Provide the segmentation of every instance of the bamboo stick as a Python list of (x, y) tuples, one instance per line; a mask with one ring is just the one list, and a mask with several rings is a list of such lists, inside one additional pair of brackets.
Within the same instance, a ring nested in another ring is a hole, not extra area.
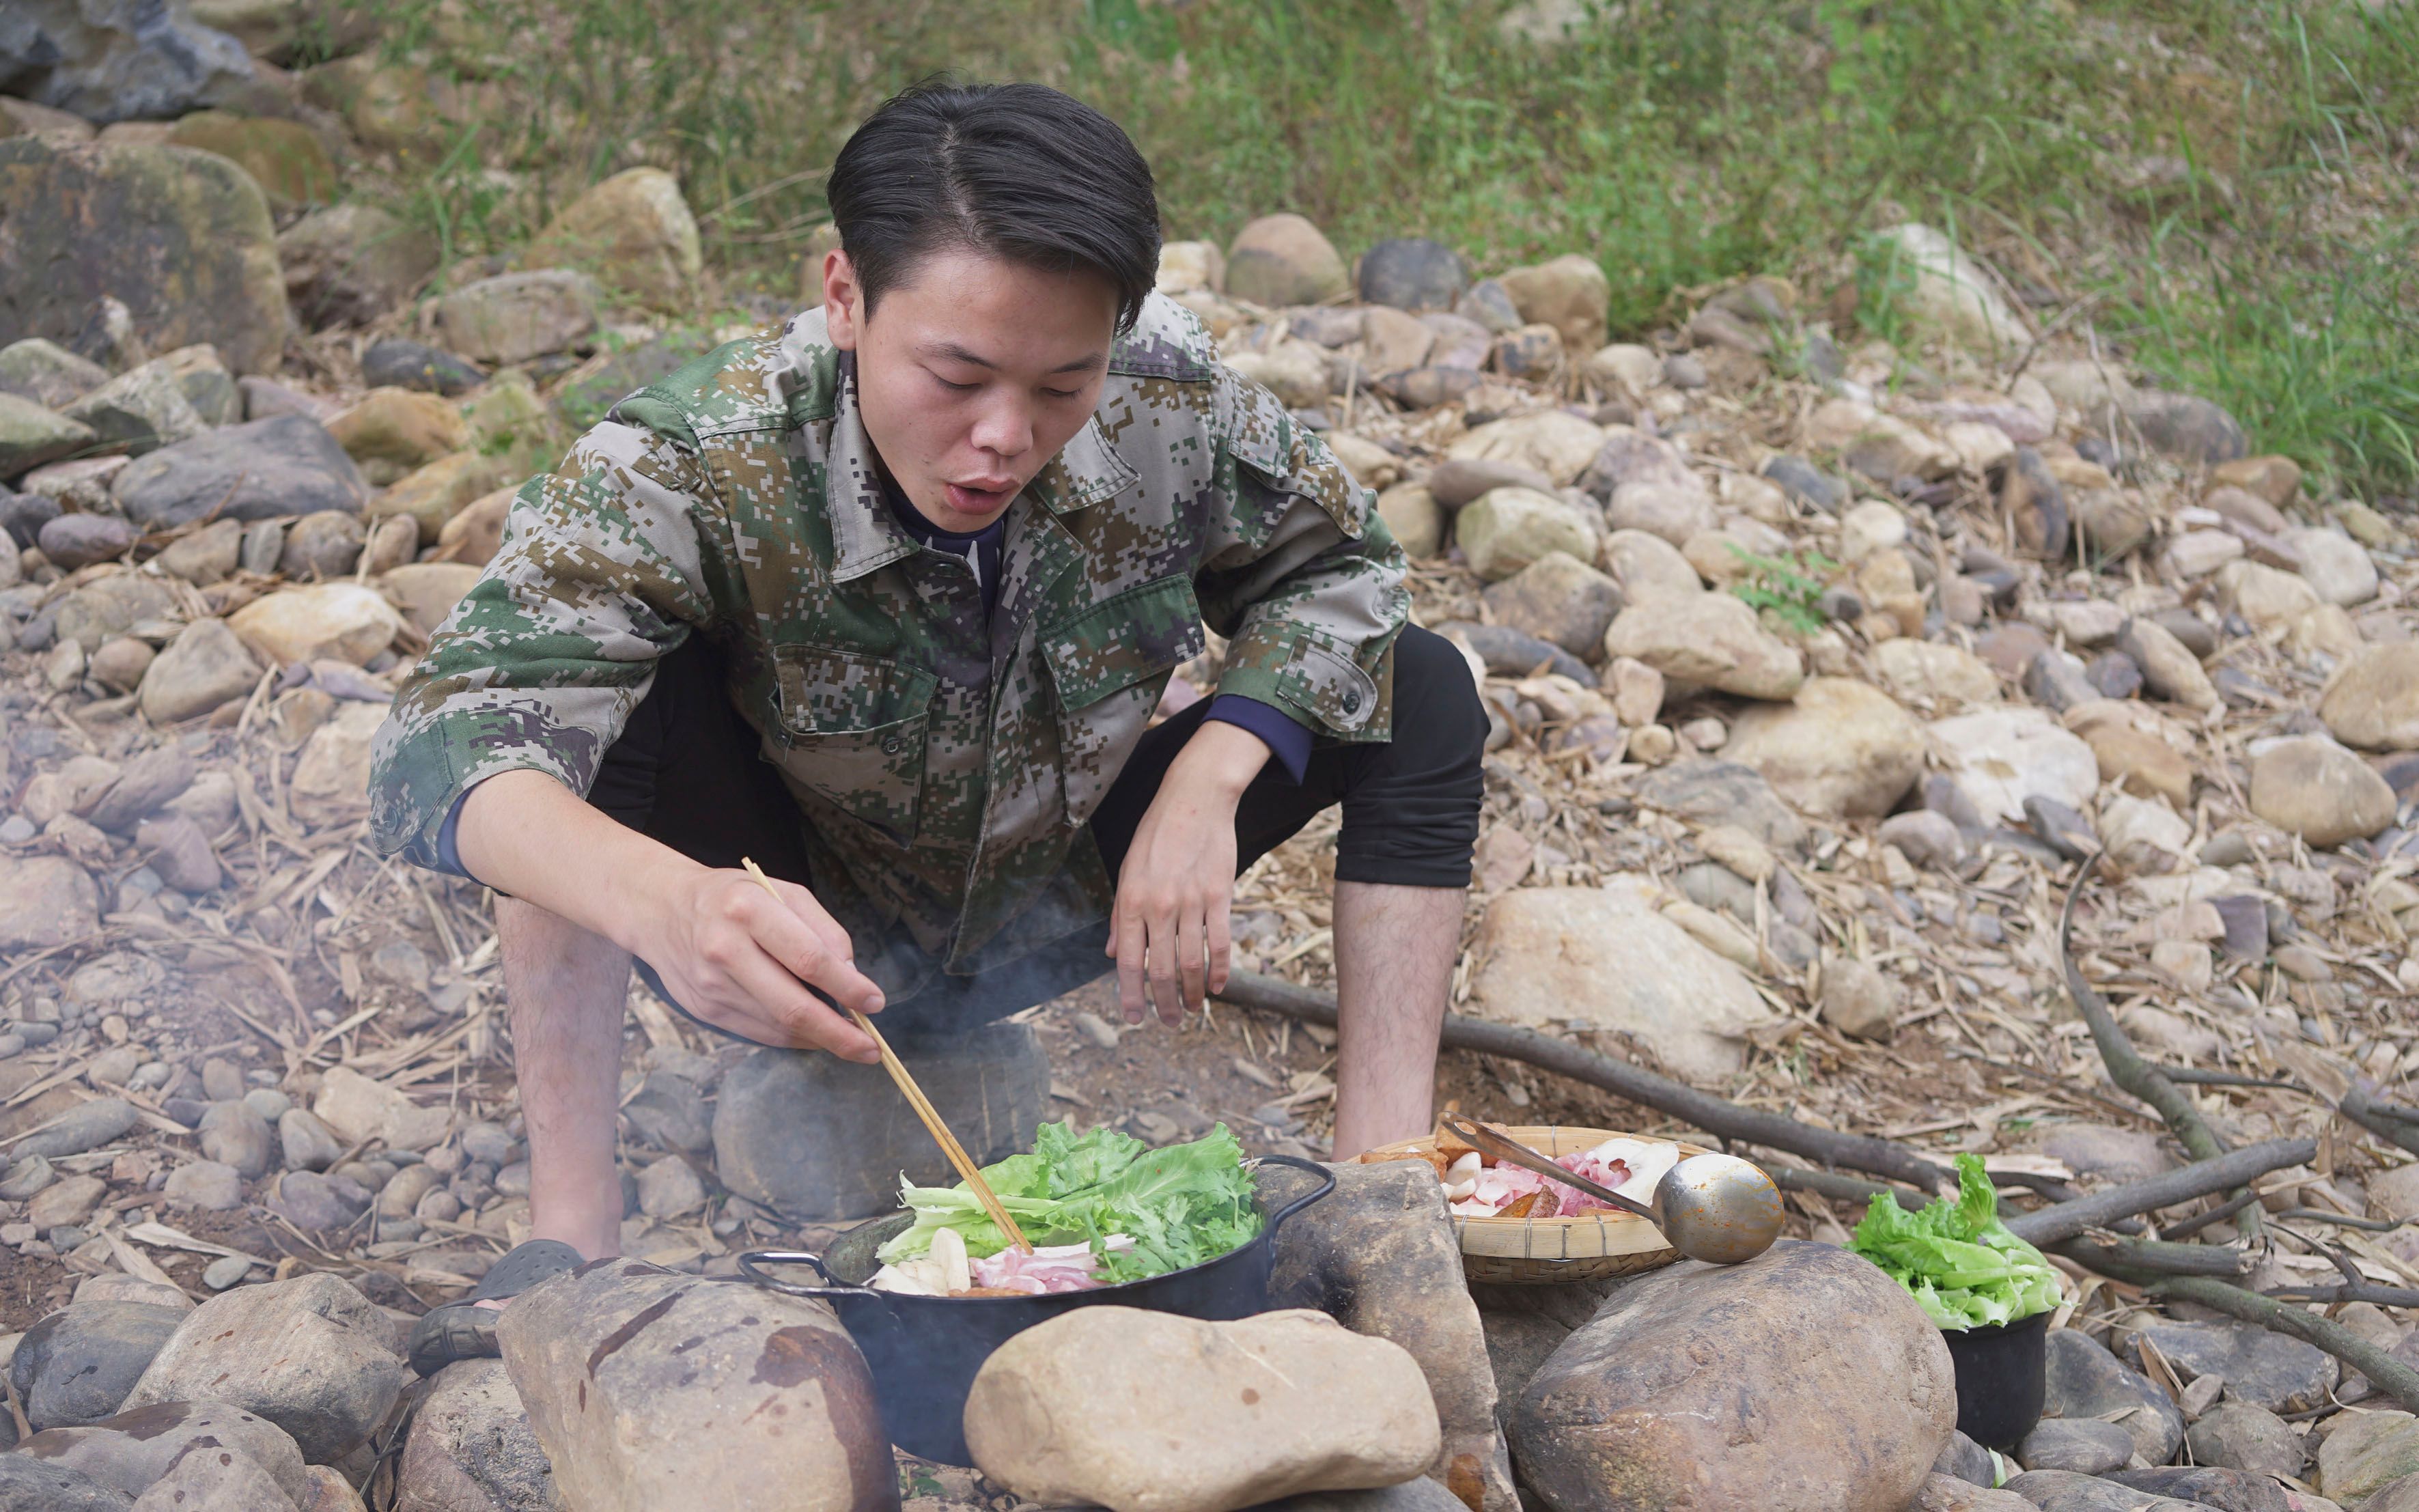
[[(917, 1083), (868, 1016), (852, 1007), (845, 1011), (855, 1025), (875, 1042), (883, 1064), (917, 1115), (981, 1206), (1016, 1249), (1030, 1254), (1033, 1247), (1014, 1220), (995, 1196), (966, 1151), (951, 1133)], [(743, 867), (778, 903), (781, 901), (769, 877), (751, 858), (743, 857)]]

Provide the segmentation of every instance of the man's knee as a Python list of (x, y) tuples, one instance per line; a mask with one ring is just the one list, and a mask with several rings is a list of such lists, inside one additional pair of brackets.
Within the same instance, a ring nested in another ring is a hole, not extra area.
[(1460, 759), (1451, 764), (1456, 771), (1465, 763), (1474, 778), (1483, 756), (1490, 725), (1465, 657), (1457, 647), (1436, 633), (1417, 625), (1407, 625), (1395, 640), (1393, 719), (1396, 739), (1410, 735)]

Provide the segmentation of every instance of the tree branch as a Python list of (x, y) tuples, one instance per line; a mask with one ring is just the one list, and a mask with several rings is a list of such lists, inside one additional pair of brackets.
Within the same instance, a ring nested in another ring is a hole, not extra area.
[(2058, 1242), (2114, 1221), (2241, 1186), (2269, 1172), (2316, 1159), (2317, 1140), (2308, 1138), (2268, 1141), (2018, 1217), (2007, 1227), (2037, 1246)]
[[(1818, 1129), (1777, 1114), (1748, 1108), (1581, 1046), (1529, 1029), (1447, 1013), (1440, 1041), (1445, 1048), (1475, 1051), (1521, 1061), (1601, 1088), (1629, 1101), (1681, 1119), (1726, 1140), (1763, 1146), (1825, 1164), (1887, 1177), (1930, 1193), (1953, 1180), (1952, 1173), (1919, 1150), (1883, 1138)], [(1256, 973), (1231, 971), (1227, 987), (1216, 996), (1238, 1006), (1333, 1026), (1339, 1021), (1333, 995)]]
[(2071, 928), (2075, 904), (2095, 871), (2102, 853), (2096, 853), (2084, 863), (2062, 905), (2057, 939), (2064, 978), (2073, 1003), (2088, 1027), (2115, 1085), (2155, 1108), (2196, 1161), (2208, 1161), (2224, 1154), (2226, 1148), (2175, 1083), (2159, 1068), (2141, 1057), (2101, 996), (2083, 977), (2071, 947)]
[(2244, 1321), (2254, 1322), (2304, 1340), (2359, 1370), (2376, 1388), (2409, 1410), (2419, 1413), (2419, 1372), (2344, 1326), (2302, 1307), (2216, 1280), (2198, 1276), (2154, 1279), (2145, 1276), (2148, 1289), (2163, 1297), (2194, 1302)]

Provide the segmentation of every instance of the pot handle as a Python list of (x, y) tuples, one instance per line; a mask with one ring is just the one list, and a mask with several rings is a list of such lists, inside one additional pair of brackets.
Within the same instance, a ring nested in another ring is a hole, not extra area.
[(1315, 1162), (1297, 1157), (1272, 1153), (1256, 1157), (1259, 1164), (1274, 1164), (1308, 1173), (1319, 1179), (1320, 1184), (1310, 1192), (1287, 1203), (1270, 1215), (1267, 1230), (1271, 1239), (1283, 1223), (1302, 1210), (1332, 1194), (1338, 1182), (1332, 1170)]
[[(872, 1288), (840, 1282), (826, 1268), (819, 1256), (808, 1252), (778, 1251), (755, 1251), (741, 1254), (737, 1262), (742, 1276), (750, 1282), (785, 1294), (820, 1299), (840, 1295), (869, 1295)], [(810, 1266), (827, 1284), (821, 1286), (803, 1286), (779, 1280), (766, 1273), (761, 1267), (771, 1265), (798, 1265)]]

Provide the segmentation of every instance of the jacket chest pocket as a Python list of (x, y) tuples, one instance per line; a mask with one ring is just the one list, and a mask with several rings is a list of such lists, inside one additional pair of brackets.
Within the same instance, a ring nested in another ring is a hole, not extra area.
[(1130, 590), (1040, 633), (1040, 642), (1056, 691), (1067, 823), (1077, 826), (1088, 819), (1122, 768), (1148, 723), (1174, 669), (1203, 652), (1207, 640), (1192, 584), (1186, 577), (1173, 575)]
[(814, 646), (779, 646), (774, 652), (780, 705), (778, 723), (767, 733), (768, 754), (796, 781), (851, 815), (884, 829), (903, 845), (915, 837), (917, 802), (923, 777), (930, 710), (938, 678), (929, 671), (850, 651)]

